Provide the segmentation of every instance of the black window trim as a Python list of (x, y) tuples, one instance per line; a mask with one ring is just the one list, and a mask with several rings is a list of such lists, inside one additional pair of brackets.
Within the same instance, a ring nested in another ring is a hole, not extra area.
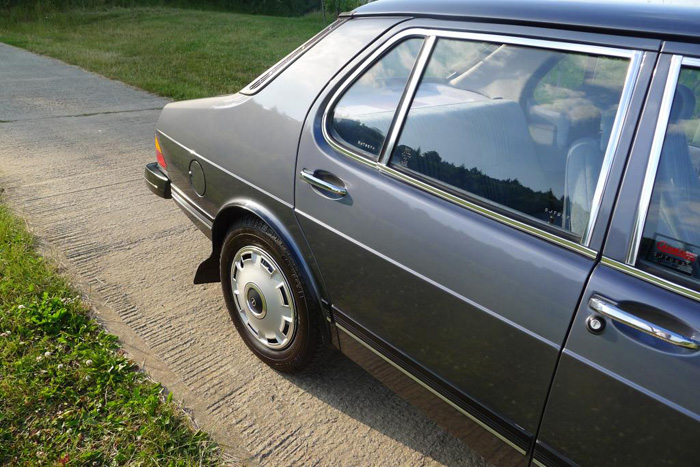
[[(343, 155), (406, 183), (504, 224), (561, 246), (590, 258), (596, 258), (597, 252), (589, 247), (593, 229), (597, 220), (605, 188), (608, 182), (614, 155), (617, 151), (624, 123), (628, 116), (633, 92), (639, 76), (643, 54), (642, 50), (616, 48), (605, 46), (496, 34), (421, 28), (416, 27), (401, 31), (385, 42), (346, 78), (338, 86), (325, 108), (322, 118), (321, 126), (324, 138), (331, 147)], [(498, 208), (489, 202), (487, 207), (406, 174), (389, 166), (388, 162), (404, 124), (414, 96), (436, 42), (440, 38), (450, 38), (518, 45), (614, 57), (627, 58), (629, 63), (620, 102), (593, 199), (589, 221), (581, 242), (573, 241), (563, 235), (545, 230), (540, 222), (524, 222), (498, 212)], [(412, 36), (421, 36), (426, 38), (410, 77), (377, 161), (369, 158), (353, 148), (349, 148), (332, 137), (329, 127), (334, 107), (347, 89), (390, 48), (399, 41)]]

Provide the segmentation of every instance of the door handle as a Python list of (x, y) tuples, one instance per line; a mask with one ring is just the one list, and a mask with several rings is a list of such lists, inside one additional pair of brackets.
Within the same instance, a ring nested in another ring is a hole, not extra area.
[(310, 172), (304, 169), (300, 172), (300, 176), (303, 181), (321, 190), (329, 192), (338, 197), (344, 197), (347, 193), (347, 189), (343, 186), (336, 185), (316, 176), (314, 173)]
[(700, 343), (692, 339), (654, 324), (641, 318), (635, 316), (619, 308), (614, 304), (600, 297), (594, 296), (589, 300), (589, 307), (602, 315), (626, 325), (632, 328), (650, 335), (673, 345), (693, 350), (700, 350)]

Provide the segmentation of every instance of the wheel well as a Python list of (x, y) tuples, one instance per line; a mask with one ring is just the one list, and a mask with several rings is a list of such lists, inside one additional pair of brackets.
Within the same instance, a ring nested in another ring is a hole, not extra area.
[[(294, 255), (295, 251), (294, 246), (289, 244), (289, 239), (275, 228), (275, 226), (263, 217), (248, 209), (238, 206), (230, 206), (221, 211), (216, 217), (213, 224), (211, 237), (212, 243), (212, 253), (209, 259), (202, 263), (200, 266), (202, 277), (209, 275), (216, 276), (218, 281), (220, 255), (222, 246), (229, 229), (235, 222), (247, 216), (258, 218), (276, 232), (287, 245)], [(333, 346), (330, 330), (326, 321), (326, 317), (322, 310), (323, 306), (320, 294), (318, 290), (312, 274), (306, 267), (303, 258), (299, 257), (297, 260), (302, 262), (300, 266), (302, 272), (309, 284), (312, 293), (315, 297), (314, 301), (321, 320), (321, 324), (323, 340), (328, 346)], [(196, 276), (200, 274), (199, 269)]]
[(212, 228), (212, 252), (218, 256), (229, 228), (233, 223), (242, 218), (248, 216), (260, 218), (264, 222), (268, 223), (254, 212), (238, 206), (233, 206), (223, 210), (222, 212), (217, 215)]

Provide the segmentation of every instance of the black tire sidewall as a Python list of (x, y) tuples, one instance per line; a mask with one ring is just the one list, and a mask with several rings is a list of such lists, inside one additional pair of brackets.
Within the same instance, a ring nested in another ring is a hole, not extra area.
[[(307, 301), (308, 291), (298, 267), (280, 238), (263, 223), (247, 220), (232, 226), (223, 243), (220, 260), (221, 283), (224, 297), (229, 314), (241, 338), (256, 356), (275, 369), (286, 372), (294, 372), (300, 370), (312, 359), (316, 346), (317, 335)], [(236, 253), (245, 246), (255, 246), (270, 254), (281, 269), (288, 282), (293, 296), (295, 311), (295, 330), (290, 345), (280, 350), (270, 349), (256, 339), (245, 327), (234, 302), (231, 280), (231, 269)]]

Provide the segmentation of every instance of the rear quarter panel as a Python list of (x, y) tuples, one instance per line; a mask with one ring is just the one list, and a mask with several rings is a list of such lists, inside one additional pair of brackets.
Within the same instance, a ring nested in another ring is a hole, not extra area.
[[(239, 198), (243, 194), (267, 204), (273, 209), (280, 206), (289, 208), (293, 205), (296, 158), (300, 133), (309, 108), (320, 92), (340, 68), (386, 30), (402, 19), (398, 18), (388, 19), (369, 19), (348, 20), (304, 54), (258, 93), (250, 96), (240, 94), (172, 103), (165, 107), (158, 121), (157, 128), (172, 184), (192, 200), (211, 218), (232, 199)], [(207, 181), (206, 193), (200, 197), (190, 188), (188, 174), (190, 160), (196, 160), (202, 165)]]

